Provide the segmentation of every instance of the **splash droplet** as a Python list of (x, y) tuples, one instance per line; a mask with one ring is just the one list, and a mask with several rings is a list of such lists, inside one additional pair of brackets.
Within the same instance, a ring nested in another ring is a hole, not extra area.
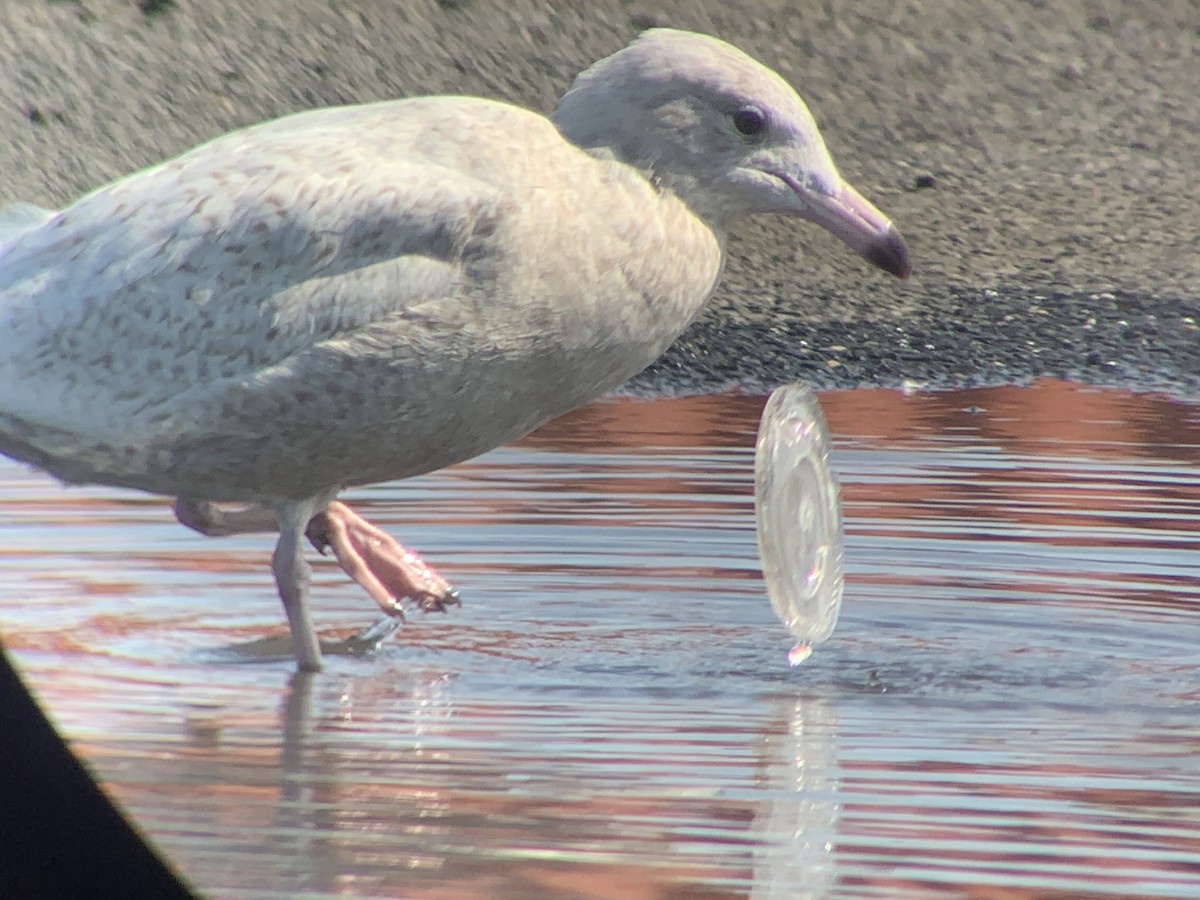
[(788, 660), (789, 666), (794, 667), (806, 660), (812, 653), (812, 645), (808, 642), (802, 641), (791, 648), (788, 654)]

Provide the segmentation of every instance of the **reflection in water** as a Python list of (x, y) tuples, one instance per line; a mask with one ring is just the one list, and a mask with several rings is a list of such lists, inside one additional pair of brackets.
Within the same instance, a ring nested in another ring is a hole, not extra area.
[(758, 782), (765, 796), (755, 812), (755, 860), (751, 897), (755, 900), (806, 900), (831, 896), (837, 881), (837, 857), (835, 853), (840, 808), (835, 743), (837, 722), (832, 706), (821, 698), (778, 699), (778, 715), (759, 738)]
[[(1195, 527), (1200, 509), (1200, 419), (1193, 408), (1157, 398), (1047, 384), (909, 397), (883, 390), (823, 394), (846, 512), (846, 593), (839, 631), (799, 670), (785, 667), (783, 634), (762, 591), (753, 529), (752, 444), (763, 398), (722, 397), (598, 403), (482, 460), (424, 479), (362, 491), (356, 502), (456, 578), (466, 605), (447, 616), (415, 617), (370, 658), (335, 657), (319, 677), (294, 677), (290, 659), (240, 662), (226, 648), (282, 631), (265, 560), (269, 538), (200, 539), (174, 525), (162, 500), (99, 490), (62, 490), (12, 465), (0, 469), (0, 632), (74, 747), (197, 887), (211, 897), (565, 897), (1024, 896), (1110, 894), (1189, 897), (1200, 895), (1200, 646), (1200, 568)], [(352, 635), (375, 616), (334, 566), (319, 567), (317, 623), (327, 638)]]

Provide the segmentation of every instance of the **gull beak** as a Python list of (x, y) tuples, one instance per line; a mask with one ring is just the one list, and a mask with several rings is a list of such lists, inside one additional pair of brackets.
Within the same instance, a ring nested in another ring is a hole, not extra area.
[(871, 263), (899, 278), (908, 278), (911, 272), (907, 247), (904, 240), (890, 221), (872, 204), (847, 183), (843, 183), (831, 194), (807, 190), (801, 190), (805, 204), (804, 216), (824, 228), (858, 252)]
[(761, 170), (784, 184), (790, 190), (786, 205), (779, 210), (799, 215), (821, 226), (855, 250), (873, 264), (899, 278), (908, 278), (911, 272), (907, 247), (903, 239), (887, 217), (839, 176), (830, 163), (823, 178), (809, 177), (799, 180), (777, 168), (764, 166)]

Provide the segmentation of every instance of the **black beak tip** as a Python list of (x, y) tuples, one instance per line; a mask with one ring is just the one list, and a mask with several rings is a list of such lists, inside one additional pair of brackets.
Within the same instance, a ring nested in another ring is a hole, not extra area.
[(887, 232), (867, 250), (864, 255), (867, 260), (878, 267), (899, 278), (904, 279), (908, 278), (911, 273), (908, 250), (905, 241), (894, 226), (889, 225)]

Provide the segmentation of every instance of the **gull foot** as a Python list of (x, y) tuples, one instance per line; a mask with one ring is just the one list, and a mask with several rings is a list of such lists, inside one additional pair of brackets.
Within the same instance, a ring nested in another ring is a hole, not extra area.
[(415, 553), (403, 547), (386, 533), (365, 520), (343, 503), (333, 500), (324, 511), (311, 518), (305, 535), (321, 554), (331, 549), (342, 569), (370, 595), (387, 615), (403, 618), (403, 601), (408, 600), (424, 612), (445, 611), (450, 606), (461, 605), (458, 592), (439, 574)]

